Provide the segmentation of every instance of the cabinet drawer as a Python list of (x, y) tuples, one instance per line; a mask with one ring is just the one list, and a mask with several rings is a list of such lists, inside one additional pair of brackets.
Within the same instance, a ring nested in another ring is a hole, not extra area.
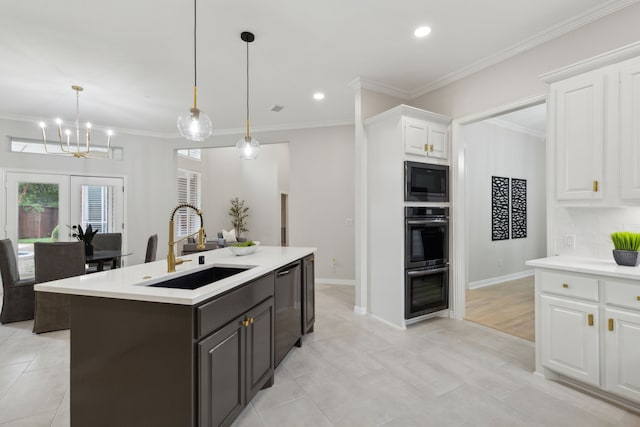
[(197, 308), (196, 329), (196, 338), (201, 338), (218, 329), (259, 303), (272, 296), (274, 292), (274, 274), (270, 273), (224, 295), (202, 305)]
[(640, 310), (640, 282), (632, 283), (623, 281), (607, 280), (605, 283), (605, 298), (607, 303), (630, 308)]
[(598, 280), (595, 278), (563, 273), (558, 273), (547, 271), (540, 271), (541, 291), (555, 294), (581, 298), (594, 301), (598, 301)]

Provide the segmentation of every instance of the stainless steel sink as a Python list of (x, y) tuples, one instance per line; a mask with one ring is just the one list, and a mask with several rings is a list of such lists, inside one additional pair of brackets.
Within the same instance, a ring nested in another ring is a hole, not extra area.
[(229, 267), (215, 266), (207, 269), (188, 274), (161, 282), (149, 285), (147, 286), (154, 287), (172, 288), (183, 289), (188, 289), (192, 290), (215, 282), (245, 271), (253, 267)]

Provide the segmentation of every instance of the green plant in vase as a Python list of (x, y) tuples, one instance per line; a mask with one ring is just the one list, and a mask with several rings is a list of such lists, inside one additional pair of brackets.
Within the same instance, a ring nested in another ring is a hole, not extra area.
[(241, 233), (244, 232), (249, 231), (247, 227), (247, 222), (249, 207), (245, 207), (245, 200), (240, 201), (237, 197), (230, 201), (231, 205), (229, 210), (229, 214), (231, 217), (231, 221), (234, 229), (235, 229), (237, 237), (240, 237)]
[(615, 260), (618, 265), (631, 266), (636, 266), (640, 265), (640, 233), (624, 232), (615, 232), (611, 234), (611, 239), (614, 245), (613, 255)]
[(80, 241), (84, 242), (85, 246), (85, 251), (87, 255), (93, 255), (93, 247), (92, 243), (93, 239), (99, 230), (93, 230), (91, 223), (83, 230), (82, 226), (79, 224), (71, 227), (73, 231), (72, 236), (76, 238)]

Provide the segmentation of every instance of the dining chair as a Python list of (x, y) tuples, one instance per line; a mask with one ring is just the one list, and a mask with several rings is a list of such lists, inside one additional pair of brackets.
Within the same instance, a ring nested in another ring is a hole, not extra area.
[(20, 279), (19, 270), (13, 245), (10, 239), (0, 240), (0, 270), (3, 286), (3, 298), (2, 309), (0, 313), (0, 323), (6, 323), (15, 322), (33, 319), (34, 315), (34, 279)]
[[(35, 273), (35, 283), (41, 283), (85, 274), (85, 245), (81, 242), (59, 242), (49, 243), (35, 242), (34, 247)], [(37, 291), (35, 295), (35, 316), (33, 332), (40, 333), (70, 328), (70, 295)]]
[(145, 263), (152, 262), (156, 260), (158, 238), (157, 234), (154, 234), (149, 237), (147, 244), (147, 246), (145, 258)]
[[(93, 243), (94, 251), (111, 250), (122, 250), (122, 233), (98, 233), (94, 236)], [(117, 259), (115, 262), (115, 268), (121, 268), (121, 260)]]

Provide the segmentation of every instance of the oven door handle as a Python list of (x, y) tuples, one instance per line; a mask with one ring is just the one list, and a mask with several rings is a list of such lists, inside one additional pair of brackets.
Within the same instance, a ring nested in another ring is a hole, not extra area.
[(407, 220), (407, 224), (410, 225), (420, 225), (439, 224), (444, 224), (448, 223), (448, 219), (429, 219), (427, 220)]
[(406, 274), (411, 277), (424, 276), (438, 273), (445, 272), (449, 270), (449, 266), (430, 270), (410, 271)]

